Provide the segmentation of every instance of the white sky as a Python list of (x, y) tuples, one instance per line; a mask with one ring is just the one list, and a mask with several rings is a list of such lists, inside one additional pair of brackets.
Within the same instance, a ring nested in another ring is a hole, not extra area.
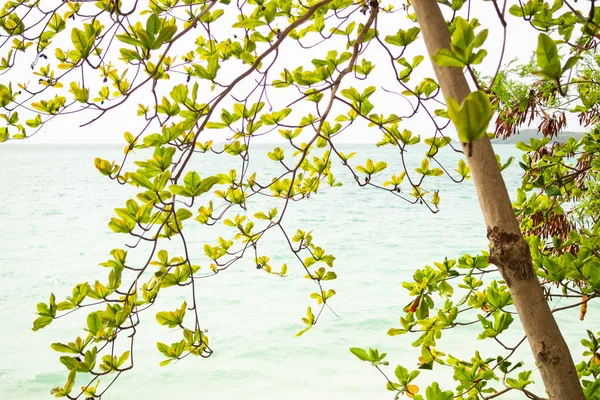
[[(93, 117), (94, 113), (86, 112), (57, 118), (52, 121), (35, 136), (24, 142), (31, 143), (123, 143), (123, 132), (130, 131), (135, 135), (143, 120), (135, 115), (137, 104), (148, 98), (148, 90), (130, 98), (125, 106), (112, 111), (88, 127), (79, 126)], [(389, 63), (380, 47), (372, 46), (364, 55), (377, 66), (366, 82), (357, 82), (348, 75), (343, 81), (342, 88), (354, 85), (360, 88), (372, 85), (377, 87), (377, 92), (371, 99), (375, 105), (374, 112), (404, 114), (408, 110), (406, 100), (396, 96), (384, 95), (382, 87), (400, 92), (400, 86), (390, 79), (391, 68), (385, 69)], [(470, 15), (478, 19), (491, 31), (484, 47), (489, 53), (483, 64), (476, 67), (486, 75), (491, 75), (495, 71), (500, 54), (502, 30), (491, 2), (474, 1)], [(537, 41), (537, 32), (521, 20), (507, 13), (508, 23), (508, 41), (504, 59), (505, 63), (514, 58), (527, 62), (535, 49)], [(311, 66), (310, 59), (324, 54), (336, 45), (326, 43), (314, 49), (299, 51), (299, 47), (293, 43), (288, 43), (281, 48), (279, 60), (270, 75), (269, 82), (279, 78), (279, 74), (284, 68), (293, 69), (299, 65)], [(366, 124), (358, 124), (339, 137), (339, 142), (374, 143), (382, 138), (376, 127), (367, 129)], [(407, 29), (413, 25), (401, 11), (388, 17), (380, 13), (379, 31), (383, 36), (394, 33), (398, 28)], [(423, 137), (430, 136), (433, 132), (430, 120), (421, 114), (400, 123), (400, 127), (412, 130)], [(28, 52), (21, 60), (21, 66), (17, 75), (8, 75), (12, 79), (36, 81), (31, 69), (24, 66), (31, 62), (34, 52)], [(434, 77), (430, 62), (426, 57), (409, 83), (413, 88), (425, 76)], [(283, 108), (290, 97), (285, 95), (282, 90), (272, 89), (269, 94), (275, 110)], [(219, 21), (218, 27), (223, 27), (221, 32), (212, 32), (221, 40), (225, 35), (230, 37), (235, 33), (239, 34), (240, 29), (225, 28), (225, 15)], [(410, 61), (414, 55), (426, 53), (421, 37), (418, 43), (411, 45), (405, 56)], [(183, 79), (172, 74), (172, 81), (159, 81), (164, 95), (177, 83), (186, 83)], [(203, 140), (224, 138), (225, 130), (205, 132)], [(66, 39), (59, 39), (62, 48), (71, 48), (68, 36), (71, 28), (70, 24), (63, 33)], [(282, 142), (281, 138), (276, 131), (260, 140), (264, 142)], [(292, 124), (294, 112), (300, 113), (311, 109), (295, 105), (293, 114), (285, 121)], [(231, 79), (225, 72), (225, 66), (218, 75), (219, 82), (224, 83)], [(339, 107), (329, 116), (331, 121), (346, 108)], [(229, 8), (231, 12), (236, 5), (233, 1), (229, 6), (219, 5), (215, 8)], [(100, 85), (92, 87), (90, 97), (94, 97)], [(251, 86), (246, 85), (236, 92), (239, 96)], [(578, 129), (577, 119), (572, 119), (571, 129)], [(189, 41), (183, 48), (187, 51), (195, 47)], [(211, 121), (219, 121), (219, 111), (213, 115)], [(52, 61), (55, 45), (47, 53)], [(357, 20), (365, 22), (366, 18), (359, 14)], [(326, 22), (325, 32), (333, 25)], [(236, 77), (237, 70), (233, 69), (231, 77)], [(38, 67), (45, 64), (46, 60), (40, 60)], [(208, 93), (208, 98), (212, 98), (216, 92)], [(344, 50), (344, 45), (337, 47), (340, 52)], [(123, 63), (117, 63), (118, 68), (122, 68)], [(329, 97), (327, 92), (322, 103)], [(5, 55), (5, 48), (0, 52)], [(170, 54), (176, 54), (177, 49)], [(156, 127), (151, 132), (158, 131)]]

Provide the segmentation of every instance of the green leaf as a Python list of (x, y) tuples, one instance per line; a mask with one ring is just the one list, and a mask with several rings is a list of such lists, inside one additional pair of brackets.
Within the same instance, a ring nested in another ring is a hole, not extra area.
[(48, 325), (53, 321), (52, 317), (43, 316), (38, 318), (34, 321), (32, 331), (36, 331), (43, 328)]
[(146, 32), (153, 38), (159, 33), (161, 29), (162, 23), (159, 17), (156, 13), (153, 13), (148, 19), (146, 22)]
[(440, 48), (436, 54), (434, 54), (432, 58), (435, 63), (441, 66), (450, 67), (459, 67), (461, 68), (466, 66), (466, 63), (462, 60), (450, 50), (445, 48)]
[(246, 29), (253, 30), (258, 27), (261, 26), (265, 25), (266, 23), (257, 19), (253, 19), (246, 17), (245, 16), (246, 19), (241, 19), (245, 17), (242, 17), (244, 16), (240, 17), (241, 20), (237, 22), (232, 25), (231, 24), (232, 28), (242, 28)]
[(178, 195), (186, 197), (192, 197), (192, 194), (184, 187), (180, 185), (171, 185), (169, 188), (169, 189), (174, 195)]
[(160, 312), (156, 314), (156, 318), (158, 322), (162, 325), (166, 325), (170, 328), (174, 328), (181, 325), (183, 321), (185, 315), (187, 304), (185, 301), (180, 308), (173, 312)]
[(96, 312), (92, 312), (94, 313), (89, 314), (87, 318), (87, 323), (88, 329), (91, 333), (96, 334), (102, 327), (103, 326), (102, 321), (98, 313)]
[(559, 196), (561, 195), (561, 191), (559, 187), (555, 185), (552, 185), (546, 189), (546, 194), (549, 196)]
[(364, 350), (360, 348), (350, 348), (350, 352), (351, 352), (362, 361), (371, 361), (371, 359), (367, 352)]
[(153, 190), (154, 188), (152, 184), (147, 177), (140, 173), (129, 173), (129, 177), (131, 181), (138, 185), (150, 190)]
[(127, 35), (116, 35), (116, 37), (119, 41), (132, 45), (136, 47), (143, 47), (142, 43), (137, 39), (131, 36)]
[(77, 28), (73, 28), (71, 32), (71, 39), (73, 44), (75, 48), (79, 53), (79, 55), (83, 58), (87, 57), (89, 54), (93, 45), (95, 38), (94, 36), (89, 36), (83, 31)]
[(156, 316), (157, 321), (162, 325), (166, 325), (170, 328), (174, 328), (178, 326), (182, 322), (174, 313), (170, 312), (159, 312)]
[(179, 84), (173, 88), (170, 94), (171, 98), (175, 101), (179, 103), (184, 103), (188, 97), (188, 87), (182, 84)]
[(0, 143), (7, 141), (9, 137), (9, 133), (8, 128), (4, 127), (0, 127)]
[(195, 190), (199, 187), (201, 183), (201, 179), (198, 173), (194, 171), (189, 171), (184, 178), (184, 183), (186, 188), (189, 192), (193, 192)]
[(572, 68), (576, 65), (580, 58), (581, 57), (575, 56), (571, 56), (566, 62), (562, 69), (562, 71), (563, 73)]
[(398, 365), (395, 370), (395, 374), (401, 384), (406, 384), (408, 381), (409, 377), (408, 370), (400, 365)]
[(153, 51), (154, 50), (159, 49), (163, 44), (170, 41), (173, 37), (177, 31), (177, 26), (175, 25), (170, 25), (163, 27), (160, 32), (160, 33), (154, 42), (152, 46)]
[(181, 222), (192, 217), (193, 215), (193, 213), (187, 209), (183, 208), (179, 208), (176, 213), (178, 223), (179, 222)]
[(215, 176), (211, 176), (202, 180), (196, 192), (195, 191), (195, 195), (199, 195), (208, 192), (212, 187), (220, 182), (220, 179)]
[[(163, 343), (159, 342), (157, 342), (157, 348), (161, 353), (167, 357), (174, 358), (176, 357), (174, 352), (172, 348), (169, 346)], [(168, 363), (163, 364), (161, 362), (161, 366), (168, 364)]]
[(415, 41), (420, 33), (420, 29), (416, 27), (412, 27), (405, 31), (401, 29), (393, 36), (385, 36), (385, 42), (397, 46), (406, 46)]
[(439, 386), (438, 382), (433, 382), (426, 390), (426, 396), (427, 400), (452, 400), (454, 396), (452, 391), (442, 391)]
[(556, 42), (547, 35), (541, 32), (538, 37), (538, 45), (536, 49), (536, 54), (537, 64), (541, 69), (542, 74), (547, 77), (554, 80), (559, 80), (561, 76), (562, 72), (560, 60), (558, 53)]
[(340, 93), (345, 97), (355, 102), (360, 102), (361, 100), (359, 92), (354, 88), (352, 87), (348, 89), (342, 89)]
[(8, 12), (4, 10), (9, 10), (12, 8), (16, 8), (19, 6), (15, 5), (9, 6), (10, 3), (7, 3), (2, 12), (3, 17), (0, 21), (3, 28), (8, 34), (10, 36), (14, 36), (21, 35), (26, 29), (24, 24), (17, 14), (18, 13), (13, 13), (9, 14), (7, 19), (5, 21), (4, 18), (5, 14)]
[(78, 354), (78, 351), (77, 351), (70, 347), (61, 343), (52, 343), (51, 346), (52, 349), (58, 352), (74, 354)]
[(490, 100), (488, 96), (485, 92), (479, 90), (470, 93), (463, 101), (460, 107), (454, 99), (450, 98), (447, 99), (448, 109), (448, 114), (451, 120), (456, 127), (459, 139), (463, 143), (469, 143), (485, 136), (487, 127), (493, 115)]
[(74, 357), (68, 356), (61, 356), (59, 360), (62, 364), (66, 366), (68, 370), (73, 371), (77, 369), (77, 361)]
[(472, 26), (470, 22), (461, 17), (457, 17), (455, 20), (455, 28), (452, 34), (452, 45), (460, 49), (467, 49), (475, 39), (474, 31)]
[(116, 368), (117, 366), (117, 368), (121, 366), (129, 359), (130, 351), (126, 351), (118, 358)]

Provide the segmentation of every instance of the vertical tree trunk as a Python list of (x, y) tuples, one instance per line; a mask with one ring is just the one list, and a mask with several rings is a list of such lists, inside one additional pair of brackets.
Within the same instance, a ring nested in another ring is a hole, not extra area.
[[(487, 235), (490, 242), (490, 254), (489, 261), (497, 266), (508, 286), (543, 380), (551, 400), (581, 400), (585, 399), (570, 353), (543, 295), (542, 288), (534, 272), (529, 248), (522, 236), (502, 177), (489, 139), (485, 137), (472, 143), (472, 153), (467, 158), (487, 227)], [(441, 48), (450, 48), (450, 36), (448, 28), (436, 0), (413, 0), (412, 4), (424, 38), (430, 58)], [(444, 95), (452, 98), (461, 103), (470, 90), (461, 67), (441, 67), (433, 63), (435, 72)]]

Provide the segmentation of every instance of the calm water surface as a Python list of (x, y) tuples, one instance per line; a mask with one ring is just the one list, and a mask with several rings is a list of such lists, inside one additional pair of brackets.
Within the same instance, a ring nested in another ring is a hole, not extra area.
[[(358, 188), (340, 168), (338, 178), (347, 183), (341, 188), (322, 191), (308, 201), (293, 204), (286, 218), (285, 228), (312, 230), (316, 243), (337, 257), (335, 267), (339, 279), (330, 285), (338, 292), (331, 304), (339, 318), (327, 311), (315, 329), (300, 338), (295, 338), (314, 288), (277, 234), (265, 237), (263, 249), (277, 267), (287, 261), (290, 278), (280, 279), (256, 270), (249, 259), (202, 283), (198, 292), (203, 327), (207, 328), (215, 354), (207, 360), (192, 358), (162, 368), (157, 365), (162, 359), (155, 346), (156, 340), (169, 343), (179, 340), (179, 332), (158, 325), (149, 313), (139, 330), (135, 369), (121, 377), (104, 398), (108, 399), (202, 398), (215, 399), (303, 399), (317, 397), (325, 399), (391, 399), (394, 395), (385, 390), (385, 382), (378, 372), (350, 354), (348, 347), (375, 347), (386, 352), (392, 365), (399, 363), (410, 369), (415, 368), (419, 351), (409, 345), (417, 336), (388, 337), (387, 329), (398, 326), (398, 317), (410, 298), (400, 284), (418, 268), (433, 261), (486, 249), (485, 227), (471, 182), (457, 185), (446, 178), (431, 179), (429, 189), (440, 189), (442, 211), (434, 216), (423, 207), (410, 205), (377, 190)], [(85, 313), (75, 313), (36, 333), (31, 331), (36, 303), (47, 300), (50, 291), (62, 300), (76, 283), (106, 279), (106, 271), (95, 265), (108, 259), (111, 248), (123, 248), (125, 236), (113, 234), (107, 226), (115, 207), (121, 207), (134, 191), (132, 187), (121, 187), (101, 176), (92, 165), (95, 156), (114, 160), (122, 154), (120, 146), (4, 145), (0, 147), (0, 189), (3, 201), (0, 210), (0, 345), (0, 399), (49, 399), (49, 389), (62, 383), (67, 374), (49, 343), (75, 339), (85, 325)], [(488, 341), (476, 342), (476, 328), (464, 328), (447, 334), (438, 349), (459, 357), (472, 355), (476, 345), (484, 357), (498, 355), (496, 344)], [(559, 315), (559, 321), (576, 358), (580, 358), (582, 338), (586, 329), (599, 330), (600, 313), (589, 310), (585, 322), (579, 322), (577, 312)], [(187, 223), (190, 247), (199, 264), (208, 266), (201, 247), (228, 231), (223, 228), (205, 229), (195, 223)], [(369, 145), (347, 146), (342, 151), (359, 151), (355, 165), (368, 157), (389, 162), (387, 174), (403, 171), (395, 154)], [(236, 167), (232, 157), (198, 157), (193, 166), (202, 176)], [(268, 147), (258, 148), (250, 168), (264, 174), (274, 172), (274, 163), (264, 156)], [(161, 310), (173, 310), (185, 299), (183, 291), (165, 289)], [(421, 373), (419, 386), (437, 378), (446, 388), (453, 388), (450, 372)], [(517, 166), (506, 171), (507, 186), (513, 193), (521, 177)], [(508, 144), (496, 146), (503, 159), (518, 152)], [(521, 338), (518, 327), (505, 336), (506, 343), (515, 343)], [(265, 211), (271, 203), (251, 203), (251, 212)], [(453, 170), (458, 158), (448, 155), (440, 157)], [(143, 260), (144, 250), (130, 253), (130, 260)], [(516, 355), (531, 362), (525, 347)], [(411, 157), (416, 161), (424, 153), (418, 149)]]

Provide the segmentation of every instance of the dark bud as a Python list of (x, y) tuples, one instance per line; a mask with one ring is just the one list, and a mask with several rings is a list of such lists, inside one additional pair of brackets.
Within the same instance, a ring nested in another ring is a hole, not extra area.
[(107, 81), (107, 77), (104, 77), (103, 82), (106, 83)]
[(78, 356), (74, 358), (79, 362), (81, 362), (81, 358)]
[(262, 266), (257, 264), (256, 266), (256, 270), (257, 268), (258, 270), (262, 269)]

